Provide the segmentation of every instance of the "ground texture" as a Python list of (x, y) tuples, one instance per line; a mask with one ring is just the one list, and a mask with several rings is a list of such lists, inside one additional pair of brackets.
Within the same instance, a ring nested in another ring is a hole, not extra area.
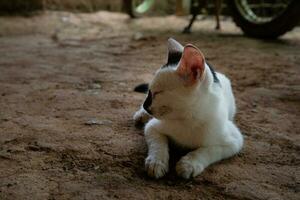
[[(299, 199), (300, 185), (300, 124), (300, 28), (275, 41), (261, 41), (244, 37), (229, 19), (222, 19), (223, 30), (218, 32), (213, 29), (215, 22), (211, 19), (198, 21), (192, 35), (183, 35), (179, 32), (187, 22), (185, 18), (169, 17), (146, 18), (130, 21), (126, 15), (103, 12), (92, 14), (75, 14), (59, 12), (48, 12), (29, 18), (15, 17), (0, 17), (0, 199), (26, 200), (37, 199), (204, 199), (242, 199), (251, 200)], [(166, 60), (166, 39), (171, 36), (183, 43), (192, 43), (199, 47), (217, 70), (226, 74), (232, 81), (238, 108), (236, 121), (245, 138), (245, 146), (239, 155), (211, 166), (193, 180), (183, 180), (177, 177), (172, 163), (170, 172), (164, 179), (156, 180), (148, 178), (144, 169), (144, 159), (147, 151), (142, 130), (135, 128), (132, 116), (142, 102), (145, 95), (133, 92), (134, 85), (150, 81), (154, 73)]]

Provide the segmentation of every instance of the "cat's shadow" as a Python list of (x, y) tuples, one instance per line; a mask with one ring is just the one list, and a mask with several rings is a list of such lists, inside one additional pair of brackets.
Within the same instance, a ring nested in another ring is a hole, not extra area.
[(169, 174), (168, 172), (167, 177), (171, 178), (173, 177), (177, 177), (178, 179), (178, 176), (176, 172), (176, 165), (179, 160), (184, 156), (193, 150), (191, 149), (185, 148), (180, 146), (175, 143), (170, 139), (169, 140)]

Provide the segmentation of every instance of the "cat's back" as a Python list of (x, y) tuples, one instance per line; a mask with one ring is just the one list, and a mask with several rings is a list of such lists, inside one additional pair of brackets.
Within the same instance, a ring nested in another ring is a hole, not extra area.
[(222, 90), (223, 100), (226, 107), (228, 107), (228, 109), (229, 119), (232, 120), (234, 116), (236, 110), (235, 101), (231, 85), (231, 83), (230, 79), (225, 76), (224, 74), (217, 72), (218, 79), (219, 79)]

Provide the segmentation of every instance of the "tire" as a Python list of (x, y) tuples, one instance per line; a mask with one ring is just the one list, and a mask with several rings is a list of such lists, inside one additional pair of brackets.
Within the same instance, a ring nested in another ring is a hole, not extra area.
[[(151, 10), (154, 4), (154, 0), (145, 0), (139, 4), (137, 5), (135, 5), (136, 0), (123, 0), (123, 8), (126, 13), (132, 18), (136, 18), (140, 17), (144, 15)], [(144, 6), (144, 7), (141, 6), (145, 5)]]
[(300, 0), (292, 0), (286, 8), (277, 16), (270, 21), (263, 23), (255, 23), (248, 19), (241, 13), (242, 11), (238, 8), (238, 4), (242, 0), (228, 0), (227, 5), (231, 11), (231, 15), (236, 25), (240, 27), (244, 33), (246, 35), (251, 37), (269, 39), (274, 39), (280, 36), (293, 29), (297, 25), (299, 24), (300, 18)]

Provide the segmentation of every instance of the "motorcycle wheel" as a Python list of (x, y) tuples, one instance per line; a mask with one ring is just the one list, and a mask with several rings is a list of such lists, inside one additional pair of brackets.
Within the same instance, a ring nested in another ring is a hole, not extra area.
[(227, 3), (228, 6), (231, 11), (231, 14), (236, 25), (240, 27), (245, 34), (251, 37), (260, 38), (268, 38), (272, 39), (276, 38), (293, 29), (297, 25), (299, 24), (300, 18), (300, 0), (267, 0), (263, 1), (251, 0), (228, 0)]
[(136, 18), (140, 17), (144, 15), (153, 7), (154, 3), (155, 0), (123, 0), (123, 6), (126, 13), (132, 18)]

